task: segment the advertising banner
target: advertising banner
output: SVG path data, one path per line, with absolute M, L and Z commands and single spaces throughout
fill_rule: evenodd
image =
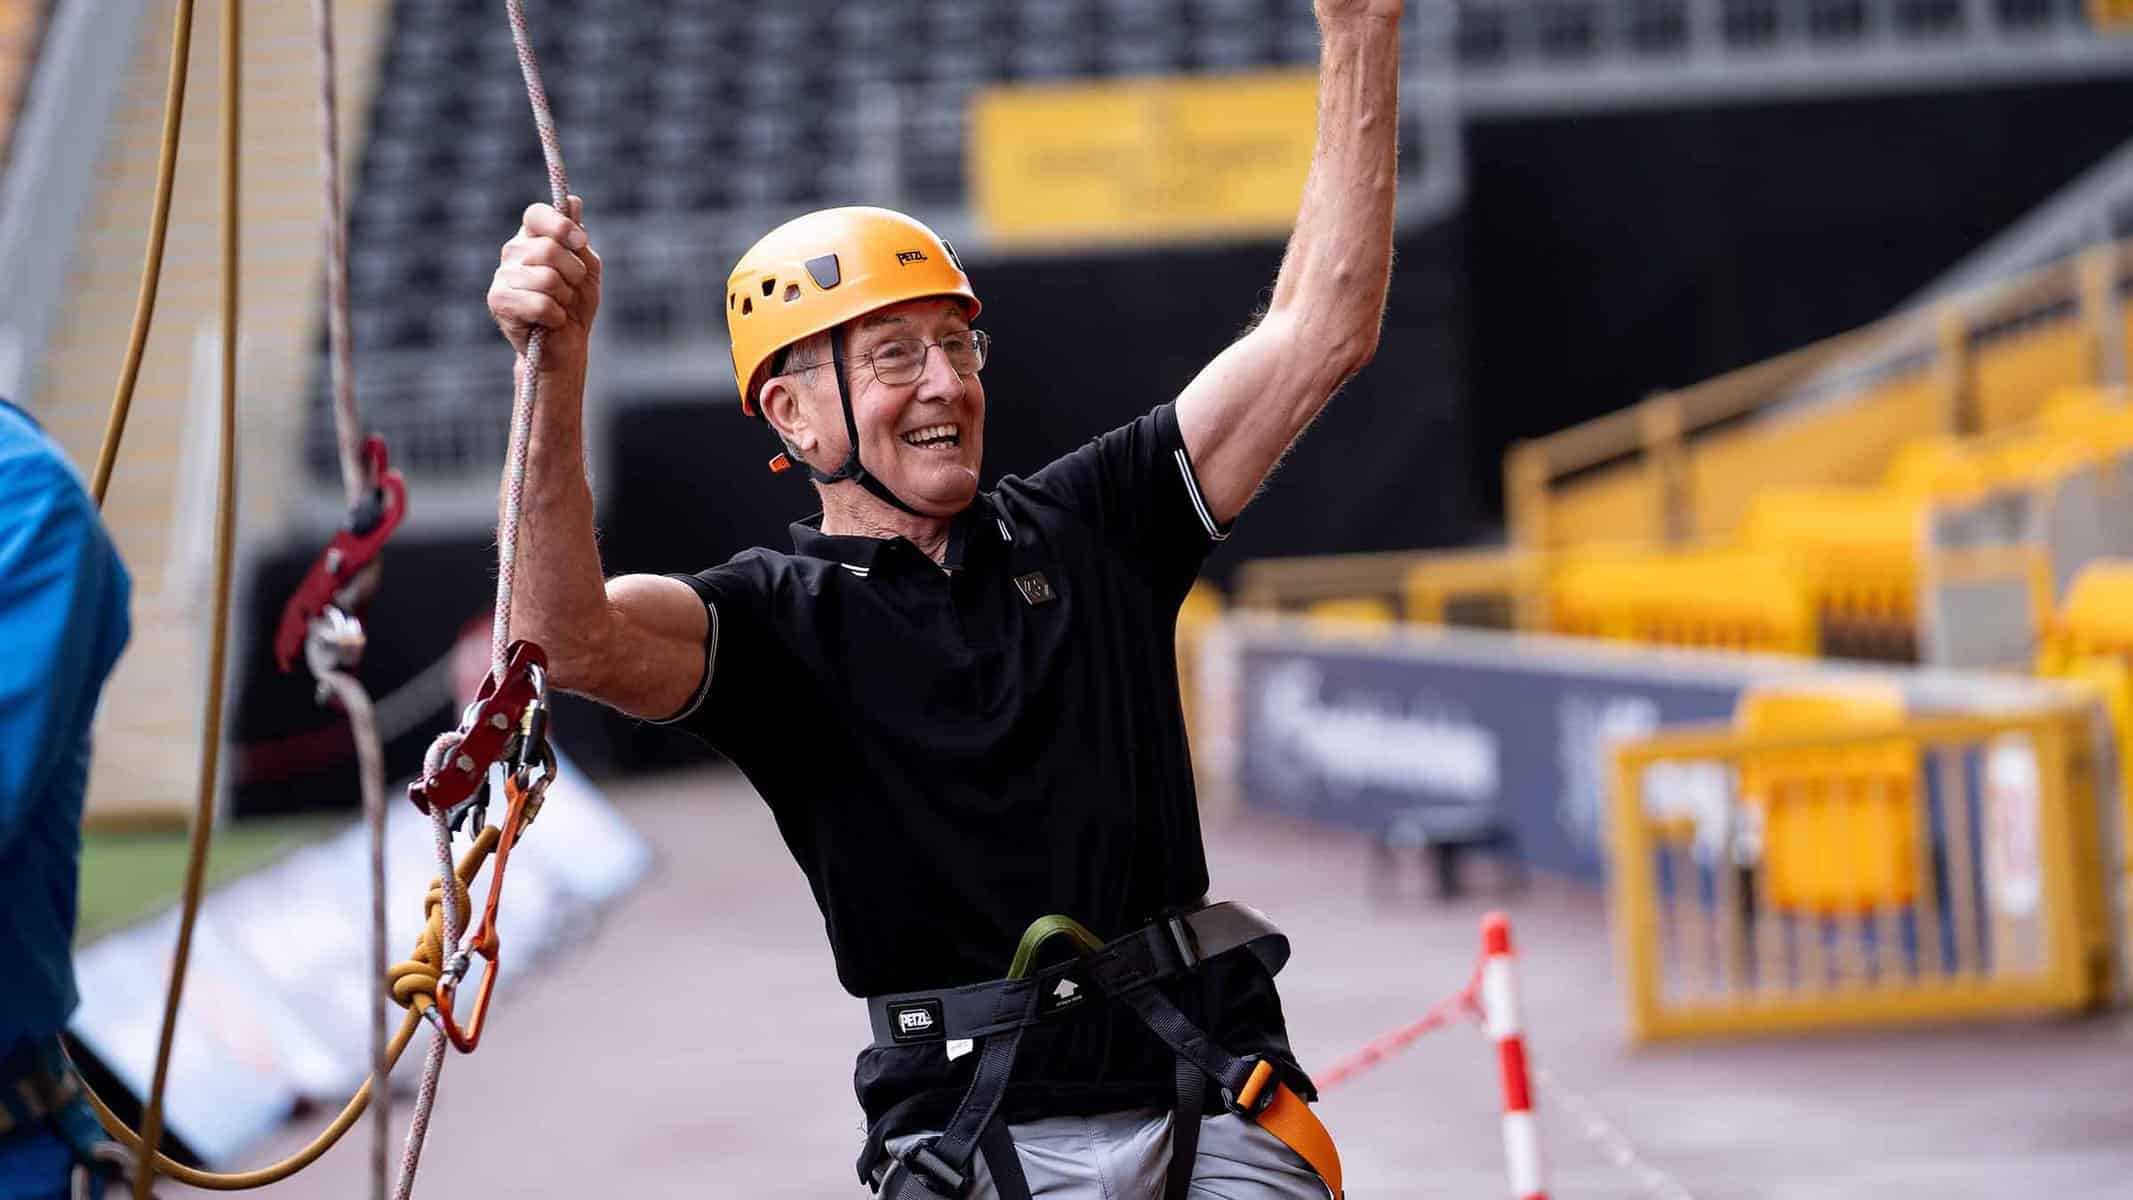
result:
M 1502 658 L 1491 661 L 1391 652 L 1381 643 L 1355 640 L 1279 641 L 1245 640 L 1238 660 L 1239 784 L 1244 804 L 1379 834 L 1400 824 L 1463 827 L 1490 820 L 1512 833 L 1520 856 L 1536 866 L 1595 879 L 1601 874 L 1609 744 L 1654 733 L 1663 725 L 1727 720 L 1746 681 L 1640 676 L 1565 660 Z
M 1089 243 L 1286 233 L 1293 224 L 1315 141 L 1317 73 L 1304 70 L 1257 72 L 1195 78 L 1152 78 L 1084 84 L 1001 87 L 982 92 L 972 103 L 970 147 L 971 194 L 978 217 L 994 243 L 1068 242 Z

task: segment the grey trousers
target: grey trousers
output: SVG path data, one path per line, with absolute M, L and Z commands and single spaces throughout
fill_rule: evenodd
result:
M 1162 1200 L 1170 1157 L 1171 1114 L 1151 1107 L 1089 1116 L 1047 1118 L 1009 1127 L 1034 1200 Z M 1191 1200 L 1327 1200 L 1327 1187 L 1301 1157 L 1255 1123 L 1231 1114 L 1203 1118 L 1190 1194 Z M 966 1200 L 997 1200 L 990 1173 L 981 1152 L 972 1159 L 973 1180 Z M 932 1133 L 890 1139 L 886 1148 L 897 1156 Z

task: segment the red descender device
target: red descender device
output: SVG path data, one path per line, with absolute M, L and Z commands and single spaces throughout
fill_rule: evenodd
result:
M 286 673 L 302 652 L 312 624 L 331 606 L 352 614 L 360 608 L 375 577 L 372 571 L 381 548 L 405 517 L 407 496 L 404 477 L 389 467 L 385 442 L 375 434 L 366 438 L 362 452 L 373 482 L 369 496 L 350 513 L 348 524 L 338 531 L 285 604 L 273 643 L 277 665 Z
M 456 732 L 445 736 L 454 743 L 409 786 L 409 798 L 424 814 L 443 811 L 456 828 L 469 810 L 480 814 L 487 807 L 489 768 L 500 763 L 505 766 L 506 815 L 495 850 L 487 898 L 479 923 L 465 935 L 460 946 L 448 949 L 429 1014 L 458 1051 L 471 1053 L 479 1044 L 499 966 L 498 905 L 510 852 L 539 811 L 545 791 L 557 772 L 554 753 L 546 738 L 545 653 L 533 642 L 517 641 L 509 647 L 503 672 L 487 679 Z M 476 954 L 487 961 L 472 1012 L 464 1027 L 455 1019 L 454 997 Z

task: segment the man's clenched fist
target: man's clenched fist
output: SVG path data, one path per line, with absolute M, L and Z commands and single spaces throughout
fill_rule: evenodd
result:
M 600 300 L 601 263 L 582 224 L 582 200 L 572 196 L 568 216 L 547 204 L 535 203 L 525 211 L 518 233 L 502 247 L 499 264 L 487 295 L 488 309 L 513 348 L 523 355 L 529 333 L 534 327 L 544 330 L 542 372 L 581 372 L 585 366 L 589 337 Z

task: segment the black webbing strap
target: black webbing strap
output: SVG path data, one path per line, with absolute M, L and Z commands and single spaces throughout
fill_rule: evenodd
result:
M 873 997 L 867 1001 L 875 1047 L 986 1037 L 998 1032 L 1075 1014 L 1083 1004 L 1061 1002 L 1056 990 L 1062 981 L 1074 982 L 1087 1001 L 1113 989 L 1129 990 L 1184 975 L 1204 960 L 1241 948 L 1249 948 L 1270 975 L 1277 974 L 1290 955 L 1287 939 L 1268 918 L 1240 902 L 1224 901 L 1142 927 L 1087 955 L 1043 969 L 1019 980 L 997 980 L 937 991 L 897 993 Z M 1003 992 L 1014 1002 L 1001 1004 Z
M 844 463 L 833 472 L 824 472 L 801 460 L 811 479 L 818 483 L 829 484 L 857 478 L 862 472 L 859 460 L 859 441 L 855 414 L 844 380 L 846 365 L 839 331 L 832 330 L 830 334 L 831 368 L 848 436 L 848 453 Z
M 931 993 L 902 993 L 868 1000 L 877 1046 L 981 1038 L 982 1050 L 970 1084 L 941 1135 L 915 1146 L 894 1162 L 879 1187 L 882 1200 L 924 1196 L 959 1197 L 968 1183 L 971 1156 L 982 1144 L 1002 1200 L 1026 1200 L 1028 1193 L 1008 1130 L 998 1116 L 1024 1031 L 1055 1016 L 1080 1012 L 1100 996 L 1127 1003 L 1150 1031 L 1176 1053 L 1172 1156 L 1166 1183 L 1166 1200 L 1185 1200 L 1195 1159 L 1206 1085 L 1212 1079 L 1232 1108 L 1256 1064 L 1229 1054 L 1153 985 L 1191 972 L 1202 960 L 1248 946 L 1272 975 L 1290 954 L 1287 940 L 1264 916 L 1243 905 L 1225 901 L 1147 926 L 1085 955 L 1021 979 L 1002 980 Z M 857 1164 L 861 1182 L 870 1182 L 887 1140 L 924 1098 L 914 1096 L 892 1107 L 873 1123 Z
M 1196 1159 L 1207 1078 L 1196 1065 L 1179 1055 L 1174 1062 L 1175 1098 L 1173 1108 L 1171 1155 L 1166 1181 L 1165 1200 L 1187 1200 Z
M 1117 998 L 1133 1010 L 1147 1028 L 1177 1054 L 1182 1063 L 1190 1063 L 1223 1090 L 1226 1104 L 1234 1104 L 1234 1097 L 1243 1090 L 1255 1066 L 1254 1061 L 1236 1057 L 1220 1046 L 1197 1024 L 1186 1017 L 1169 998 L 1160 991 L 1149 986 L 1114 991 Z
M 1006 1139 L 1009 1157 L 1013 1156 L 1011 1139 L 997 1118 L 1026 1028 L 1035 1023 L 1036 992 L 1024 994 L 1004 989 L 996 993 L 993 1024 L 1011 1019 L 1010 1006 L 1022 1004 L 1021 1022 L 985 1038 L 970 1085 L 938 1138 L 924 1141 L 902 1156 L 903 1181 L 918 1179 L 930 1193 L 951 1197 L 961 1196 L 967 1184 L 972 1156 L 995 1125 L 999 1127 L 994 1139 Z M 867 1149 L 878 1155 L 877 1139 L 885 1134 L 886 1122 L 877 1122 Z M 863 1179 L 875 1158 L 864 1150 L 860 1167 Z M 1028 1200 L 1026 1182 L 1021 1198 L 1002 1190 L 1000 1200 Z M 882 1200 L 898 1200 L 885 1179 Z M 988 1151 L 988 1164 L 995 1156 Z M 1014 1172 L 1020 1178 L 1019 1163 Z
M 996 1117 L 985 1128 L 980 1137 L 979 1148 L 990 1171 L 998 1200 L 1033 1200 L 1032 1193 L 1006 1122 Z

